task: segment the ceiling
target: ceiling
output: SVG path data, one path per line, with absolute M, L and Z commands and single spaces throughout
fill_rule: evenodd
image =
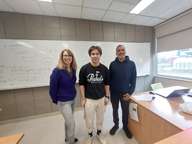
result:
M 142 11 L 139 15 L 134 15 L 129 13 L 130 11 L 140 0 L 55 0 L 51 3 L 45 2 L 41 2 L 37 0 L 0 0 L 0 11 L 16 12 L 30 14 L 44 15 L 55 16 L 75 18 L 87 19 L 94 20 L 115 22 L 132 24 L 150 26 L 154 26 L 188 9 L 192 8 L 192 0 L 157 0 L 148 7 Z

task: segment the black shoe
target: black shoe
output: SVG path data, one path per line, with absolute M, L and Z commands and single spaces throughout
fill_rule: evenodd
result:
M 97 135 L 99 136 L 101 134 L 101 130 L 97 130 Z
M 78 142 L 78 138 L 74 138 L 74 143 Z
M 78 138 L 74 138 L 74 143 L 78 142 Z M 66 142 L 69 140 L 65 139 L 65 143 Z
M 93 132 L 89 132 L 91 133 L 88 133 L 89 137 L 93 137 Z
M 123 129 L 126 135 L 130 140 L 133 136 L 129 129 L 128 128 L 124 129 L 123 127 Z
M 119 128 L 119 126 L 114 125 L 111 129 L 109 133 L 112 135 L 114 135 Z

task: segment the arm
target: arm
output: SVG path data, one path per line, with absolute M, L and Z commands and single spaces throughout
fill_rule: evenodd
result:
M 105 85 L 105 92 L 106 96 L 110 96 L 110 94 L 109 85 Z
M 105 86 L 105 105 L 107 105 L 109 101 L 110 97 L 110 89 L 109 85 L 110 79 L 110 74 L 108 69 L 106 69 L 106 73 Z
M 82 67 L 79 73 L 79 81 L 80 95 L 80 100 L 81 106 L 83 106 L 84 107 L 86 102 L 85 93 L 85 88 L 86 78 L 85 77 L 83 68 Z
M 109 85 L 105 85 L 105 95 L 106 93 L 105 97 L 104 104 L 107 105 L 109 101 L 110 97 L 110 94 Z
M 133 63 L 133 68 L 132 75 L 130 83 L 130 87 L 129 94 L 132 95 L 135 89 L 136 84 L 136 80 L 137 74 L 135 63 Z
M 109 84 L 111 84 L 112 76 L 112 62 L 109 67 Z
M 50 77 L 50 82 L 49 93 L 51 97 L 53 103 L 57 104 L 57 96 L 58 88 L 59 74 L 57 70 L 55 69 L 54 69 Z
M 136 83 L 136 77 L 137 75 L 135 63 L 133 63 L 132 72 L 131 80 L 130 81 L 130 85 L 129 92 L 124 94 L 123 97 L 123 98 L 125 101 L 129 101 L 130 97 L 133 93 L 135 89 Z
M 80 85 L 80 100 L 81 106 L 83 106 L 84 107 L 86 102 L 85 93 L 85 89 L 84 85 Z

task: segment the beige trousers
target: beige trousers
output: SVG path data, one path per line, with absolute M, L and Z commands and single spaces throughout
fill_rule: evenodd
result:
M 97 100 L 91 99 L 86 99 L 85 110 L 84 109 L 85 119 L 86 125 L 89 133 L 93 132 L 94 128 L 94 124 L 95 118 L 96 115 L 96 129 L 98 130 L 102 130 L 103 123 L 104 117 L 104 115 L 106 107 L 104 104 L 104 97 L 102 98 Z

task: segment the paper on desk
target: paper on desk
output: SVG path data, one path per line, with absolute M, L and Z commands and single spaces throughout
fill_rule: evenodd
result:
M 183 112 L 187 113 L 192 115 L 192 102 L 186 102 L 184 103 L 179 105 L 179 106 Z
M 136 121 L 139 122 L 138 116 L 137 105 L 136 103 L 132 103 L 132 101 L 129 105 L 129 111 L 130 117 L 131 119 Z
M 152 101 L 154 96 L 150 95 L 137 95 L 139 96 L 134 96 L 135 99 L 139 101 Z

